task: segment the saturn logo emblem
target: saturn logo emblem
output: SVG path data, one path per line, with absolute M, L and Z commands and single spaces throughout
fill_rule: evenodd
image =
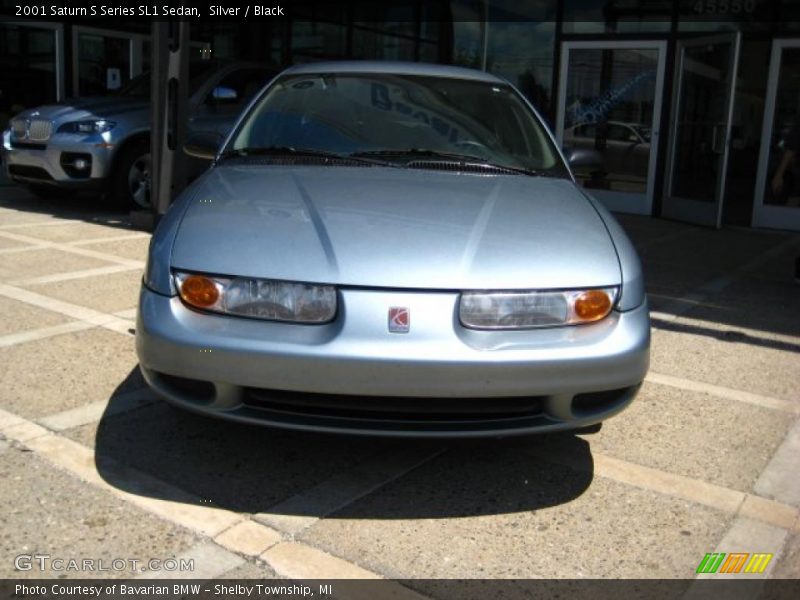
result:
M 410 312 L 408 308 L 404 307 L 390 307 L 388 311 L 388 330 L 392 333 L 407 333 L 410 329 Z

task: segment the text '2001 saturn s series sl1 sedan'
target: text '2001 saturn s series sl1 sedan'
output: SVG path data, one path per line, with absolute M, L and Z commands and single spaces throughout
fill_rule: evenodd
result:
M 212 167 L 181 195 L 162 220 L 152 240 L 139 305 L 136 347 L 145 379 L 162 397 L 177 405 L 212 416 L 297 429 L 402 436 L 493 436 L 572 429 L 595 424 L 621 411 L 634 397 L 649 367 L 650 324 L 639 259 L 621 227 L 603 207 L 580 190 L 541 119 L 513 86 L 493 75 L 461 68 L 399 63 L 340 62 L 307 65 L 286 69 L 255 98 L 219 151 L 190 139 L 187 152 L 216 155 Z

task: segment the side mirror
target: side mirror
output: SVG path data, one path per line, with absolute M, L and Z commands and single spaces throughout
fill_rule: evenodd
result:
M 218 86 L 212 89 L 212 96 L 216 101 L 227 102 L 234 102 L 238 100 L 238 96 L 237 92 L 233 89 L 228 87 L 222 86 Z
M 564 152 L 569 166 L 572 170 L 579 169 L 600 169 L 603 165 L 603 156 L 597 150 L 585 148 L 564 148 Z
M 183 147 L 184 152 L 188 155 L 197 158 L 205 160 L 213 160 L 219 149 L 222 139 L 220 135 L 214 132 L 202 132 L 190 135 Z

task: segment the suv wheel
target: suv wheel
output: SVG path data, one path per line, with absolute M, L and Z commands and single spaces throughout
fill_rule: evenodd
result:
M 151 159 L 149 143 L 141 142 L 124 150 L 119 159 L 112 183 L 113 202 L 124 208 L 151 209 Z

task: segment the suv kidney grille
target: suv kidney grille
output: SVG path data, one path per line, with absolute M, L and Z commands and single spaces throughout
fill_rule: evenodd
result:
M 52 133 L 52 122 L 47 120 L 33 119 L 30 123 L 28 130 L 28 138 L 32 141 L 48 141 Z

